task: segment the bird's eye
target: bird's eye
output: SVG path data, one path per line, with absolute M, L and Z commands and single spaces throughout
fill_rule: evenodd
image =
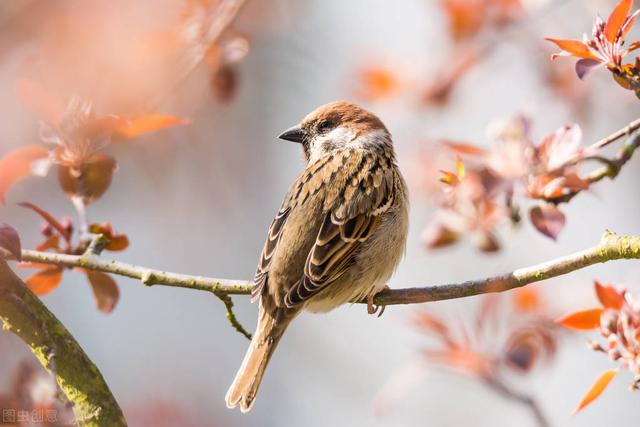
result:
M 333 123 L 331 121 L 327 120 L 320 121 L 317 127 L 318 132 L 323 133 L 327 132 L 328 131 L 333 127 Z

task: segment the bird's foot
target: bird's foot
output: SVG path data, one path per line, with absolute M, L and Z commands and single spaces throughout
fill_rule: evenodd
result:
M 374 299 L 377 294 L 370 294 L 367 298 L 367 310 L 368 314 L 372 315 L 377 313 L 377 317 L 381 317 L 385 310 L 386 306 L 387 305 L 378 305 L 374 304 Z M 390 288 L 386 286 L 384 286 L 386 287 L 382 290 L 386 290 Z

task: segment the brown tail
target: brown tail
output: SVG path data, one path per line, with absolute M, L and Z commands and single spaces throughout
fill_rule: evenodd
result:
M 232 408 L 238 405 L 243 413 L 250 411 L 255 399 L 263 376 L 268 363 L 281 337 L 294 316 L 280 310 L 270 313 L 261 306 L 257 327 L 239 370 L 225 397 L 227 407 Z

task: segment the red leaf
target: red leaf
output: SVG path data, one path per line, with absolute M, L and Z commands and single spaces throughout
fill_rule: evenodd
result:
M 65 111 L 65 104 L 53 94 L 48 91 L 41 85 L 31 80 L 21 79 L 16 82 L 16 93 L 23 104 L 37 117 L 52 125 L 56 125 L 60 123 Z
M 15 256 L 17 260 L 21 260 L 21 244 L 19 236 L 16 230 L 11 226 L 5 223 L 0 223 L 0 247 L 5 249 Z
M 604 372 L 596 381 L 591 387 L 580 403 L 577 408 L 574 412 L 574 416 L 576 414 L 593 401 L 601 395 L 607 387 L 611 381 L 617 374 L 617 369 L 611 369 L 611 370 Z
M 596 308 L 577 312 L 568 315 L 556 320 L 556 322 L 568 328 L 579 330 L 592 330 L 598 328 L 600 325 L 600 317 L 604 312 L 604 308 Z
M 538 231 L 555 241 L 558 235 L 565 225 L 565 216 L 554 204 L 543 204 L 543 205 L 535 207 L 530 210 L 530 219 L 532 223 Z
M 28 202 L 22 202 L 17 205 L 33 210 L 38 214 L 49 224 L 60 233 L 60 234 L 68 243 L 70 240 L 70 228 L 65 227 L 61 224 L 50 214 L 44 210 L 33 204 Z
M 192 123 L 189 119 L 173 116 L 169 116 L 153 114 L 150 114 L 128 119 L 114 131 L 116 135 L 126 139 L 134 138 L 142 134 L 177 125 L 184 125 Z
M 102 313 L 107 314 L 111 313 L 115 307 L 119 299 L 119 290 L 114 280 L 108 274 L 97 271 L 84 270 L 92 287 L 97 307 Z
M 602 285 L 597 281 L 595 281 L 595 286 L 596 294 L 599 300 L 604 307 L 615 310 L 619 310 L 623 307 L 624 303 L 624 299 L 623 295 L 616 290 L 613 286 Z
M 42 296 L 50 292 L 58 286 L 62 278 L 62 269 L 56 266 L 47 266 L 47 268 L 43 269 L 26 280 L 25 282 L 30 289 L 38 296 Z
M 615 39 L 626 20 L 632 6 L 633 0 L 621 0 L 613 11 L 609 17 L 605 26 L 604 31 L 605 36 L 609 41 L 613 43 Z
M 25 147 L 19 148 L 8 153 L 4 157 L 0 159 L 0 202 L 4 203 L 6 194 L 10 187 L 22 179 L 32 174 L 32 165 L 34 161 L 48 157 L 48 151 L 42 147 L 37 145 L 31 145 Z
M 597 66 L 601 65 L 601 62 L 591 59 L 581 59 L 576 62 L 575 66 L 575 70 L 577 75 L 581 80 L 585 78 L 587 74 L 593 70 Z
M 580 58 L 589 59 L 600 61 L 600 59 L 592 53 L 589 49 L 586 44 L 579 40 L 546 38 L 545 39 L 554 43 L 563 50 L 568 53 L 572 55 Z M 557 58 L 557 54 L 552 55 L 552 59 Z

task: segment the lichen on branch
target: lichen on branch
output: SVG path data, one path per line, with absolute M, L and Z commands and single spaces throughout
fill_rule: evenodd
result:
M 0 316 L 4 329 L 15 333 L 26 343 L 45 369 L 54 375 L 59 386 L 73 406 L 77 424 L 85 426 L 127 426 L 123 413 L 100 372 L 66 328 L 27 287 L 22 281 L 9 267 L 4 259 L 0 256 Z

